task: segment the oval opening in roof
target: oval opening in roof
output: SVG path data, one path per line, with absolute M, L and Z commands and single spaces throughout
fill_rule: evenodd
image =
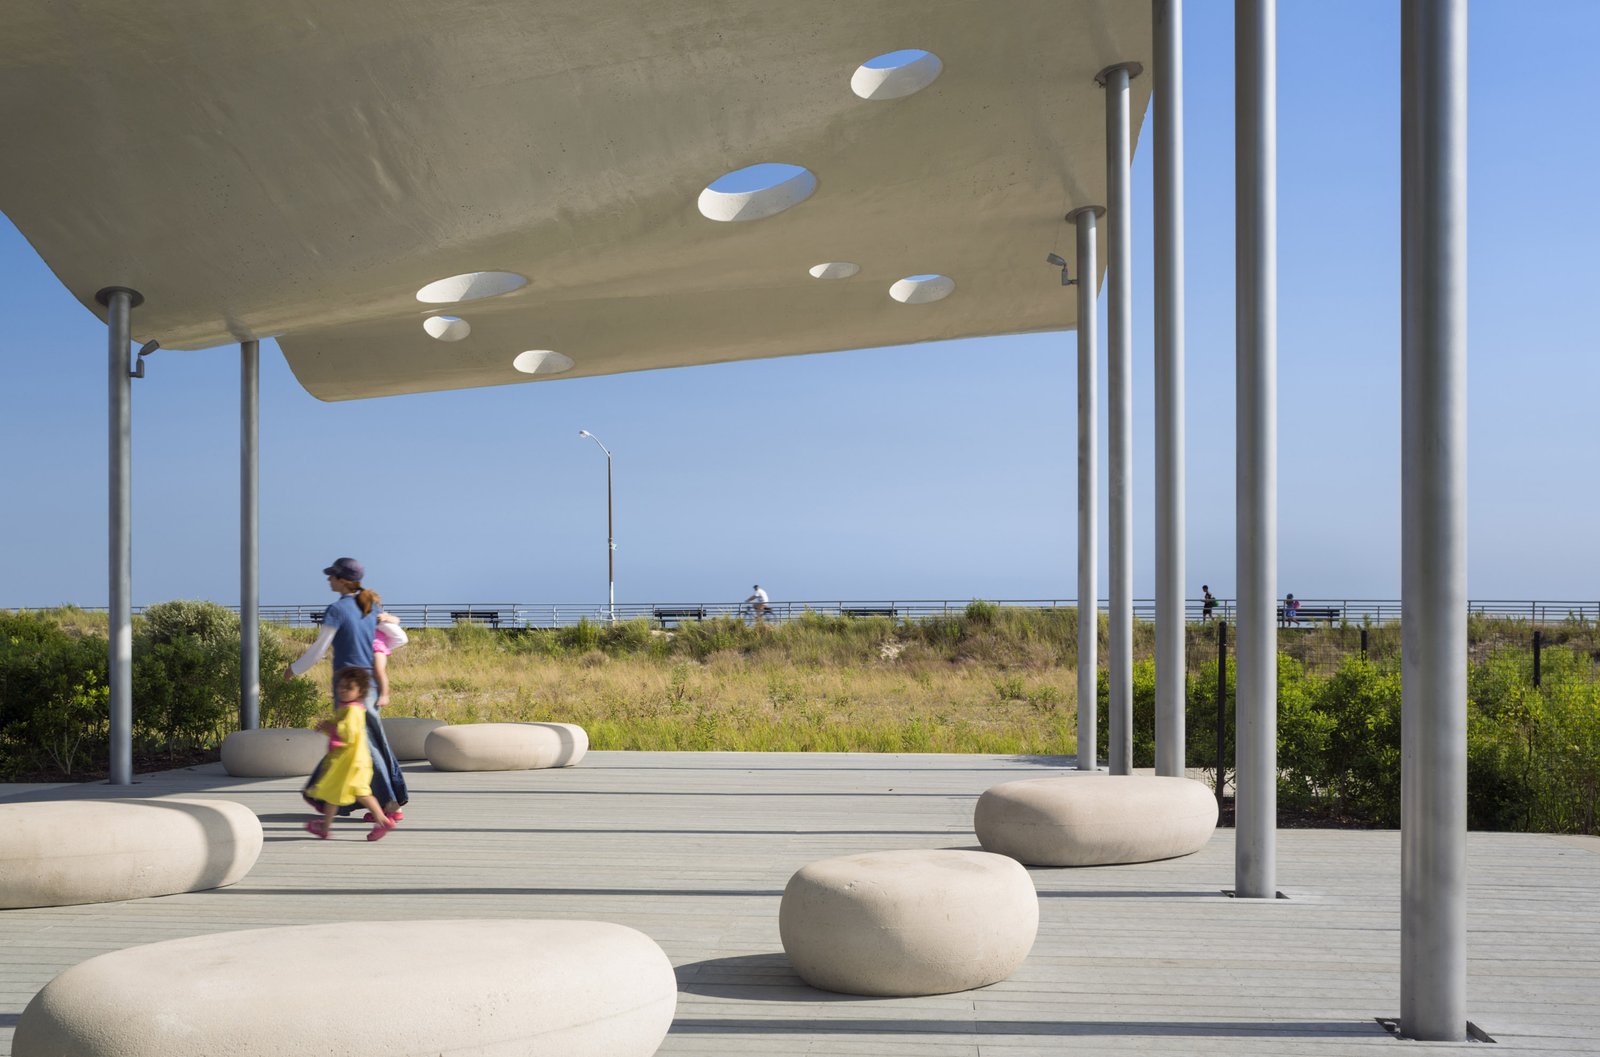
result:
M 424 331 L 437 340 L 449 342 L 459 341 L 469 336 L 471 329 L 470 323 L 460 317 L 445 315 L 427 317 L 423 322 Z
M 887 53 L 868 60 L 856 69 L 851 79 L 851 89 L 860 98 L 872 101 L 892 100 L 911 95 L 930 85 L 942 72 L 942 61 L 935 55 L 925 50 L 907 49 Z
M 934 273 L 904 277 L 892 285 L 889 292 L 891 297 L 896 301 L 907 304 L 922 304 L 941 300 L 953 292 L 955 286 L 954 279 Z
M 697 203 L 700 212 L 708 219 L 725 222 L 747 221 L 766 218 L 788 209 L 809 197 L 817 186 L 816 176 L 803 166 L 780 163 L 761 163 L 727 173 L 710 184 L 701 192 Z
M 574 361 L 569 357 L 551 350 L 527 350 L 517 355 L 513 362 L 513 367 L 520 372 L 530 374 L 554 374 L 570 370 L 574 365 Z
M 812 277 L 820 279 L 847 279 L 857 274 L 860 270 L 860 266 L 852 262 L 828 262 L 813 266 L 809 269 L 809 273 Z
M 495 271 L 482 271 L 456 275 L 431 282 L 417 291 L 417 300 L 424 303 L 440 304 L 466 302 L 506 294 L 527 285 L 529 281 L 526 277 L 516 273 Z

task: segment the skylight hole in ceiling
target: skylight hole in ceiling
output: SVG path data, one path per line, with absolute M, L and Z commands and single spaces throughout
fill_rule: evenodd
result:
M 905 49 L 884 54 L 868 60 L 856 69 L 851 79 L 851 90 L 860 98 L 871 101 L 884 101 L 906 97 L 928 87 L 942 72 L 942 62 L 934 53 L 916 49 Z
M 513 361 L 513 366 L 517 371 L 527 374 L 544 375 L 561 373 L 571 369 L 574 365 L 574 361 L 566 355 L 550 350 L 527 350 L 517 355 Z
M 889 293 L 894 300 L 906 304 L 923 304 L 942 300 L 955 290 L 955 281 L 947 276 L 935 274 L 923 274 L 902 278 L 891 286 Z
M 808 270 L 811 276 L 818 279 L 847 279 L 856 275 L 860 270 L 860 265 L 850 262 L 828 262 L 813 266 Z
M 803 166 L 780 163 L 761 163 L 730 172 L 709 184 L 700 194 L 697 205 L 701 214 L 711 220 L 729 222 L 756 220 L 772 216 L 802 202 L 815 191 L 817 184 L 816 176 Z
M 459 341 L 469 336 L 471 329 L 470 323 L 460 317 L 445 315 L 439 315 L 426 318 L 423 324 L 424 331 L 437 340 L 449 342 Z
M 459 274 L 431 282 L 417 291 L 416 297 L 419 302 L 434 304 L 457 303 L 478 300 L 510 293 L 527 285 L 529 281 L 526 277 L 516 273 L 495 271 L 483 271 Z

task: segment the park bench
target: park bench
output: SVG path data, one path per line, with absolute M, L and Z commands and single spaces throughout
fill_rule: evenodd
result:
M 498 629 L 501 623 L 501 612 L 497 610 L 474 610 L 450 611 L 450 618 L 455 623 L 462 623 L 481 624 Z
M 842 607 L 840 611 L 842 616 L 854 618 L 863 617 L 896 617 L 896 607 L 889 607 Z
M 694 607 L 653 607 L 653 615 L 660 623 L 663 628 L 667 628 L 669 620 L 674 623 L 689 619 L 701 621 L 705 618 L 706 609 L 703 605 Z
M 1330 625 L 1341 618 L 1341 610 L 1336 607 L 1311 607 L 1301 606 L 1296 612 L 1297 623 L 1308 623 L 1320 621 L 1326 622 Z M 1277 610 L 1277 618 L 1280 626 L 1287 626 L 1286 616 L 1284 608 L 1280 605 Z

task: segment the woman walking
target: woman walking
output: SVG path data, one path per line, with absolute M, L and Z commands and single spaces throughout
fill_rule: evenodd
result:
M 284 678 L 295 678 L 311 668 L 332 648 L 335 672 L 351 668 L 365 670 L 370 681 L 364 697 L 367 744 L 373 762 L 372 793 L 388 817 L 398 821 L 409 798 L 404 776 L 386 740 L 377 706 L 380 690 L 374 667 L 374 642 L 381 601 L 377 593 L 362 586 L 364 566 L 354 558 L 341 557 L 324 570 L 330 588 L 341 597 L 325 610 L 318 637 L 297 660 L 286 669 Z M 322 810 L 323 802 L 310 793 L 321 774 L 313 773 L 301 795 L 317 810 Z M 340 807 L 340 814 L 354 810 L 354 804 Z

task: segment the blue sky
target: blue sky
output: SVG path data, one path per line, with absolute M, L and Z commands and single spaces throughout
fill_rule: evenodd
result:
M 776 599 L 1071 598 L 1075 581 L 1075 338 L 1066 332 L 873 350 L 327 405 L 301 391 L 272 341 L 262 352 L 262 601 L 273 604 L 322 601 L 321 567 L 338 554 L 358 555 L 389 601 L 603 601 L 605 590 L 605 459 L 577 430 L 590 429 L 616 453 L 618 601 L 741 599 L 758 579 Z M 1592 196 L 1600 143 L 1589 101 L 1600 97 L 1600 67 L 1582 60 L 1600 40 L 1600 6 L 1584 0 L 1477 0 L 1471 11 L 1470 593 L 1477 598 L 1600 598 L 1594 555 L 1597 362 L 1590 334 L 1600 220 Z M 1326 5 L 1285 1 L 1279 24 L 1279 224 L 1280 590 L 1311 598 L 1394 598 L 1399 586 L 1398 4 L 1377 0 Z M 105 604 L 106 396 L 104 326 L 73 300 L 10 225 L 0 222 L 0 305 L 9 330 L 0 390 L 0 605 Z M 1232 5 L 1190 3 L 1186 14 L 1188 583 L 1233 594 Z M 134 387 L 134 602 L 183 597 L 238 601 L 238 353 L 160 351 Z M 1143 136 L 1135 162 L 1135 595 L 1149 597 L 1153 579 L 1149 151 Z M 323 452 L 367 446 L 364 465 L 336 469 Z

